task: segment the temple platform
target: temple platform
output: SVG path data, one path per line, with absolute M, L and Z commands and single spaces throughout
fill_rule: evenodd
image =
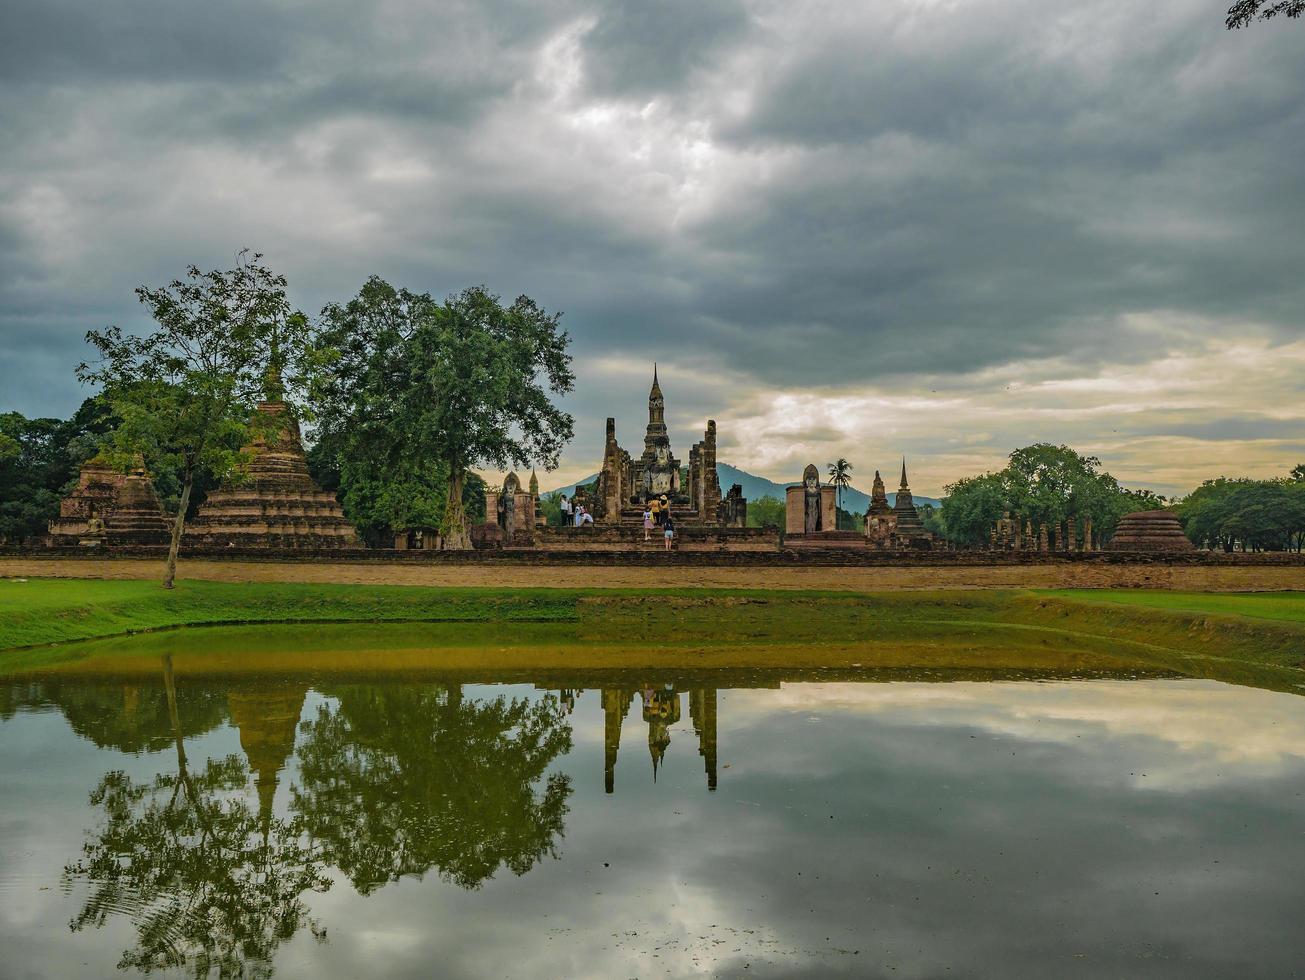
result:
M 638 525 L 587 525 L 580 527 L 543 526 L 535 528 L 535 549 L 541 551 L 570 551 L 583 552 L 612 551 L 662 551 L 665 547 L 660 529 L 649 530 L 649 541 L 645 542 L 641 510 Z M 697 525 L 681 521 L 672 511 L 676 523 L 673 551 L 724 552 L 777 552 L 779 548 L 779 531 L 773 528 L 737 528 Z

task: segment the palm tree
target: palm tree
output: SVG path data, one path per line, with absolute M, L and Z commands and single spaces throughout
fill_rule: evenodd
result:
M 837 461 L 828 463 L 827 470 L 831 484 L 836 488 L 837 496 L 836 527 L 838 514 L 841 510 L 841 494 L 850 484 L 850 480 L 853 467 L 846 459 L 840 457 Z

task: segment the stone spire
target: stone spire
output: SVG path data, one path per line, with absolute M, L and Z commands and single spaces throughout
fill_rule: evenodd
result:
M 540 493 L 538 480 L 536 471 L 532 466 L 532 469 L 528 489 L 532 497 L 538 499 Z
M 654 368 L 654 377 L 648 400 L 649 408 L 649 417 L 648 434 L 650 438 L 655 433 L 663 437 L 667 434 L 664 418 L 664 397 L 657 378 L 657 367 L 655 363 Z
M 873 515 L 882 516 L 891 512 L 891 507 L 887 499 L 885 485 L 879 471 L 876 470 L 873 483 L 869 513 Z
M 897 533 L 899 537 L 921 536 L 925 534 L 925 529 L 913 501 L 913 497 L 908 482 L 905 459 L 903 456 L 901 482 L 896 498 L 893 510 L 897 516 Z

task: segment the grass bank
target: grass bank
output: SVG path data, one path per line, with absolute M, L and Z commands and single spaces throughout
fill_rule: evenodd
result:
M 705 589 L 605 590 L 458 588 L 187 581 L 172 593 L 144 581 L 33 579 L 0 581 L 0 652 L 0 671 L 46 656 L 35 650 L 20 656 L 15 649 L 189 626 L 270 623 L 427 623 L 480 624 L 459 642 L 455 624 L 445 631 L 445 646 L 520 648 L 547 643 L 553 649 L 622 645 L 630 655 L 666 656 L 668 652 L 739 649 L 741 657 L 783 659 L 782 649 L 845 650 L 867 644 L 909 646 L 917 660 L 928 659 L 930 649 L 1031 648 L 1042 646 L 1125 653 L 1131 658 L 1201 676 L 1225 676 L 1238 665 L 1294 672 L 1278 678 L 1279 685 L 1296 685 L 1295 671 L 1305 665 L 1305 597 L 1298 593 L 1244 595 L 1125 591 L 960 591 L 869 593 Z M 318 643 L 313 629 L 300 629 L 306 650 Z

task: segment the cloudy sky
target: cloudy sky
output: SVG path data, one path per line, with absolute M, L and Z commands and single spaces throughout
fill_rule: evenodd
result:
M 936 494 L 953 478 L 995 467 L 1013 447 L 1048 439 L 1097 455 L 1126 483 L 1179 493 L 1218 473 L 1274 476 L 1305 460 L 1305 188 L 1305 25 L 1280 21 L 1228 34 L 1221 0 L 879 0 L 866 4 L 764 0 L 545 0 L 171 3 L 166 0 L 4 0 L 0 31 L 0 410 L 67 415 L 85 394 L 72 377 L 89 327 L 145 327 L 131 289 L 172 279 L 189 263 L 225 268 L 243 245 L 263 251 L 306 311 L 353 294 L 370 273 L 439 295 L 476 283 L 562 311 L 575 340 L 577 436 L 551 486 L 595 470 L 608 414 L 627 448 L 639 448 L 652 360 L 660 362 L 674 444 L 683 456 L 710 416 L 721 425 L 721 459 L 778 480 L 797 479 L 803 464 L 846 456 L 862 475 L 909 455 L 917 492 Z

